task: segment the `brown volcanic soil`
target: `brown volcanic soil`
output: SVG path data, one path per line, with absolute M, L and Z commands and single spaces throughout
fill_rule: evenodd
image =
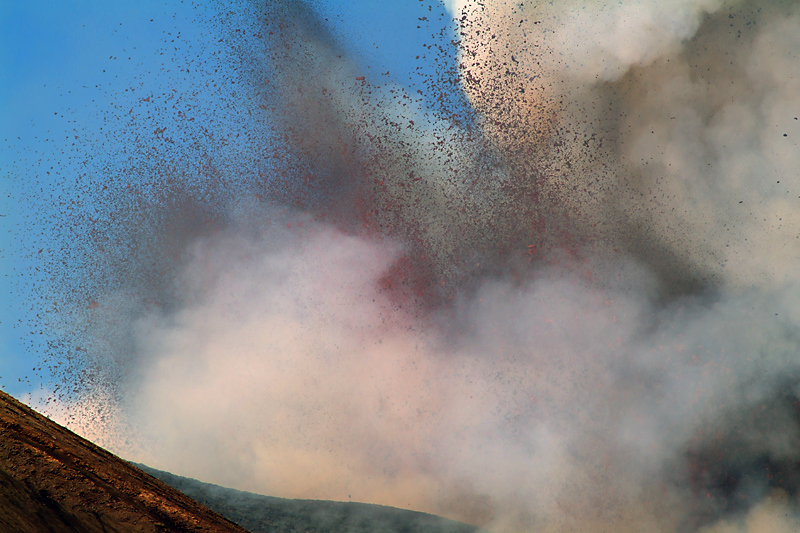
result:
M 202 531 L 246 533 L 242 528 L 119 458 L 42 416 L 0 390 L 0 532 L 121 532 Z

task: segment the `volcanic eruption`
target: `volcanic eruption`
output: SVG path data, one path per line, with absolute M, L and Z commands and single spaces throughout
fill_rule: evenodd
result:
M 95 168 L 85 183 L 87 209 L 76 211 L 57 257 L 71 262 L 52 291 L 68 354 L 80 343 L 76 393 L 56 406 L 70 426 L 130 459 L 224 485 L 275 496 L 365 501 L 432 512 L 498 531 L 790 531 L 798 529 L 800 288 L 796 265 L 800 254 L 800 5 L 797 1 L 453 2 L 454 34 L 434 35 L 426 50 L 441 66 L 423 94 L 365 72 L 308 3 L 283 0 L 224 9 L 216 20 L 234 79 L 218 81 L 237 90 L 212 94 L 226 104 L 204 112 L 203 95 L 154 94 L 115 131 L 130 152 Z M 421 2 L 420 10 L 445 16 L 440 5 Z

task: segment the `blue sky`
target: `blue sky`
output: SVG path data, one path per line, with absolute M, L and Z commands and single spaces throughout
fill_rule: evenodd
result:
M 54 214 L 53 203 L 68 200 L 71 193 L 69 183 L 78 170 L 73 144 L 77 138 L 102 136 L 103 116 L 109 104 L 108 97 L 127 85 L 132 77 L 149 72 L 157 83 L 159 74 L 153 60 L 166 32 L 182 26 L 191 33 L 194 14 L 185 4 L 176 4 L 177 10 L 155 1 L 120 3 L 86 1 L 70 3 L 2 1 L 0 5 L 0 136 L 0 175 L 3 202 L 0 206 L 2 216 L 2 293 L 5 297 L 0 308 L 0 386 L 12 394 L 19 395 L 37 387 L 39 359 L 53 333 L 44 329 L 37 319 L 36 299 L 31 297 L 38 277 L 27 275 L 31 270 L 43 268 L 43 258 L 31 254 L 30 243 L 47 240 L 47 214 Z M 112 58 L 128 53 L 131 58 L 125 64 Z
M 55 334 L 38 322 L 35 294 L 38 268 L 42 270 L 45 260 L 35 254 L 40 243 L 57 237 L 48 233 L 60 224 L 55 204 L 69 202 L 71 195 L 81 194 L 70 186 L 81 171 L 81 142 L 90 137 L 96 146 L 104 146 L 103 137 L 113 135 L 115 113 L 141 98 L 142 92 L 132 94 L 136 87 L 152 92 L 203 86 L 205 73 L 195 70 L 191 73 L 165 68 L 165 51 L 171 63 L 195 64 L 202 55 L 207 62 L 216 54 L 217 30 L 211 22 L 219 4 L 208 2 L 138 0 L 134 2 L 109 2 L 98 0 L 78 0 L 67 3 L 38 0 L 0 0 L 0 225 L 0 388 L 18 397 L 37 388 L 48 376 L 39 371 L 39 357 Z M 452 30 L 445 8 L 434 1 L 387 0 L 382 2 L 318 0 L 311 5 L 355 60 L 362 63 L 368 75 L 389 71 L 392 80 L 415 90 L 423 87 L 419 73 L 430 74 L 435 65 L 420 59 L 435 32 Z M 420 18 L 425 16 L 427 26 L 420 28 Z

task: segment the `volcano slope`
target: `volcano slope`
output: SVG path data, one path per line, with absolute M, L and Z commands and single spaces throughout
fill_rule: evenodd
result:
M 227 519 L 248 527 L 252 533 L 263 532 L 278 533 L 296 531 L 328 533 L 480 533 L 478 528 L 432 515 L 382 506 L 348 502 L 293 500 L 263 496 L 224 488 L 126 462 L 41 415 L 0 390 L 0 531 L 20 533 L 104 532 L 207 531 L 222 533 L 244 533 L 248 531 Z
M 428 514 L 385 506 L 361 503 L 314 500 L 297 500 L 265 496 L 222 487 L 150 468 L 144 465 L 136 466 L 248 529 L 252 533 L 288 533 L 299 531 L 312 533 L 488 533 L 474 526 Z
M 128 463 L 42 416 L 0 390 L 0 531 L 21 533 L 102 532 L 212 531 L 223 533 L 246 533 L 244 529 Z

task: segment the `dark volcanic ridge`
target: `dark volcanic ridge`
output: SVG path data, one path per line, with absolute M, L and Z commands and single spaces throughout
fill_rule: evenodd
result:
M 301 531 L 308 533 L 408 533 L 415 532 L 438 533 L 479 533 L 484 531 L 474 526 L 429 514 L 386 506 L 352 502 L 289 499 L 266 496 L 223 487 L 176 475 L 137 463 L 137 467 L 246 528 L 253 533 L 277 533 Z

